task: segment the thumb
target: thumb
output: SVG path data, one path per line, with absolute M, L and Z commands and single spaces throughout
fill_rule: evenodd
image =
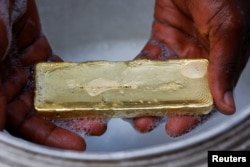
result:
M 233 90 L 236 82 L 246 63 L 246 58 L 245 60 L 246 55 L 243 54 L 241 49 L 244 36 L 243 25 L 239 23 L 240 24 L 229 25 L 223 26 L 223 25 L 216 29 L 215 33 L 212 33 L 210 37 L 210 50 L 208 71 L 208 75 L 209 85 L 215 102 L 216 108 L 220 111 L 225 114 L 233 114 L 236 108 L 234 99 L 233 94 Z

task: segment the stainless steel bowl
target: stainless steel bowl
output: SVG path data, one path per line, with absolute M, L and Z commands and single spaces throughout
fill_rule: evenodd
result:
M 100 137 L 85 137 L 88 146 L 86 152 L 65 151 L 46 147 L 34 144 L 11 136 L 6 133 L 0 133 L 0 166 L 25 166 L 29 167 L 50 166 L 69 166 L 73 167 L 80 166 L 167 166 L 206 166 L 207 150 L 227 149 L 250 149 L 250 143 L 249 139 L 250 135 L 250 105 L 249 90 L 250 80 L 249 76 L 250 66 L 248 64 L 236 88 L 235 93 L 237 108 L 237 113 L 232 116 L 226 116 L 216 112 L 211 118 L 195 129 L 191 132 L 178 138 L 171 138 L 166 135 L 164 129 L 164 124 L 162 124 L 152 132 L 147 134 L 140 134 L 133 129 L 129 123 L 120 119 L 113 119 L 109 121 L 107 132 Z M 96 0 L 76 0 L 72 1 L 68 0 L 37 0 L 45 34 L 47 35 L 54 49 L 54 52 L 62 56 L 64 60 L 73 61 L 100 60 L 129 60 L 134 58 L 146 42 L 150 35 L 150 31 L 153 13 L 154 2 L 151 0 L 108 0 L 104 1 Z

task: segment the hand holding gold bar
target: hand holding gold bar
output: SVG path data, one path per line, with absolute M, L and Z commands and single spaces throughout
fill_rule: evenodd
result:
M 207 114 L 213 109 L 213 101 L 208 87 L 207 76 L 207 69 L 208 61 L 204 59 L 183 59 L 181 60 L 157 61 L 141 60 L 122 62 L 114 62 L 104 61 L 77 63 L 41 63 L 36 66 L 36 84 L 35 107 L 39 114 L 49 117 L 76 117 L 91 116 L 114 117 L 122 117 L 155 116 L 163 116 L 170 113 L 196 115 Z

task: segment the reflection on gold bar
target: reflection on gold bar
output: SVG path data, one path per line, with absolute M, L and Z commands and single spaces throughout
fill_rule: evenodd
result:
M 213 101 L 208 87 L 207 78 L 207 69 L 208 61 L 204 59 L 184 59 L 180 60 L 158 61 L 140 60 L 124 62 L 115 62 L 103 61 L 76 63 L 41 63 L 36 66 L 36 74 L 35 78 L 36 82 L 35 107 L 39 114 L 49 117 L 78 117 L 89 116 L 120 117 L 155 116 L 163 116 L 170 113 L 198 115 L 209 113 L 213 107 Z

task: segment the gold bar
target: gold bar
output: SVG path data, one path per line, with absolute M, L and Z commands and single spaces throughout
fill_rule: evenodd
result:
M 76 63 L 40 63 L 36 65 L 36 72 L 35 79 L 36 83 L 35 100 L 34 99 L 35 107 L 39 114 L 49 117 L 62 117 L 62 118 L 90 116 L 115 117 L 159 116 L 163 116 L 170 113 L 196 115 L 207 114 L 213 109 L 213 100 L 208 87 L 207 76 L 207 69 L 208 61 L 204 59 L 182 59 L 180 60 L 158 61 L 140 60 L 124 62 L 115 62 L 103 61 Z

